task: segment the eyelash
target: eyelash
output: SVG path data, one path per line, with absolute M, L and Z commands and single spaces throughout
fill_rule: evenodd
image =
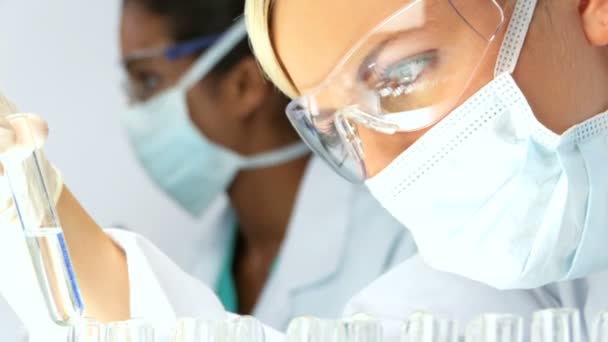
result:
M 143 87 L 145 87 L 147 91 L 153 90 L 158 86 L 160 82 L 160 78 L 157 74 L 153 73 L 149 73 L 145 72 L 146 73 L 141 73 L 137 78 L 140 83 L 141 83 Z
M 364 76 L 361 79 L 369 84 L 371 88 L 375 89 L 381 97 L 396 97 L 410 93 L 414 90 L 414 84 L 424 72 L 428 66 L 436 60 L 436 52 L 426 52 L 421 54 L 406 58 L 386 66 L 380 66 L 378 62 L 370 62 Z

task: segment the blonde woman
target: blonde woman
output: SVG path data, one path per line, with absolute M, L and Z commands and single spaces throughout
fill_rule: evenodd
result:
M 608 241 L 608 107 L 608 0 L 392 0 L 380 2 L 371 0 L 293 1 L 247 0 L 246 12 L 253 49 L 269 78 L 293 100 L 287 108 L 287 115 L 308 144 L 345 178 L 365 184 L 388 211 L 413 233 L 421 254 L 429 265 L 501 288 L 531 288 L 553 282 L 583 277 L 608 267 L 608 256 L 604 247 Z
M 416 248 L 411 237 L 379 204 L 363 186 L 351 184 L 339 177 L 302 142 L 283 113 L 288 99 L 264 79 L 250 49 L 243 19 L 234 21 L 243 12 L 244 0 L 123 0 L 121 23 L 121 49 L 133 106 L 122 116 L 135 153 L 144 169 L 165 194 L 191 215 L 203 218 L 198 239 L 180 238 L 170 226 L 160 230 L 168 239 L 158 242 L 160 249 L 187 251 L 189 261 L 182 263 L 184 270 L 213 287 L 226 309 L 235 313 L 255 315 L 265 323 L 278 329 L 284 329 L 291 318 L 305 314 L 332 316 L 339 314 L 348 299 L 371 281 L 414 253 Z

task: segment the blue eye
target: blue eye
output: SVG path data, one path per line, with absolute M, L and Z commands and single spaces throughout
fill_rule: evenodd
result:
M 402 95 L 411 93 L 415 88 L 415 83 L 428 66 L 437 58 L 435 52 L 428 52 L 415 56 L 406 58 L 386 66 L 381 65 L 375 61 L 368 65 L 367 76 L 365 80 L 370 88 L 375 90 L 381 98 L 390 97 L 397 97 Z

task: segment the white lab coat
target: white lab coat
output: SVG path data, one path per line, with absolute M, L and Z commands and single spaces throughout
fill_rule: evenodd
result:
M 465 323 L 480 312 L 513 312 L 529 317 L 531 311 L 551 307 L 566 306 L 580 308 L 587 325 L 598 312 L 608 306 L 608 296 L 604 295 L 608 280 L 608 272 L 594 274 L 585 279 L 550 285 L 541 289 L 502 292 L 463 278 L 434 270 L 425 265 L 419 257 L 413 257 L 398 266 L 392 271 L 381 277 L 352 299 L 345 311 L 346 315 L 363 312 L 385 319 L 402 319 L 413 311 L 422 310 L 446 314 Z M 159 333 L 159 342 L 168 341 L 172 325 L 177 316 L 200 316 L 219 319 L 229 316 L 210 289 L 200 282 L 182 271 L 153 245 L 143 238 L 133 233 L 112 230 L 108 232 L 125 251 L 128 259 L 131 290 L 131 304 L 133 316 L 147 319 L 156 325 Z M 2 340 L 25 341 L 23 334 L 28 330 L 32 341 L 63 341 L 62 336 L 66 329 L 54 327 L 48 321 L 43 302 L 31 288 L 32 280 L 14 276 L 20 283 L 24 291 L 5 291 L 7 279 L 2 277 L 2 293 L 11 295 L 8 299 L 21 321 L 21 325 L 2 322 Z M 267 342 L 282 342 L 284 337 L 273 329 L 267 328 Z M 22 253 L 10 252 L 14 264 L 28 259 L 24 249 Z M 385 329 L 388 337 L 397 337 L 395 326 L 390 324 Z M 3 272 L 8 271 L 7 262 L 0 264 Z
M 327 178 L 334 174 L 314 171 L 314 162 L 305 180 L 310 187 L 300 193 L 297 206 L 310 200 L 310 207 L 296 212 L 293 222 L 305 222 L 298 228 L 290 227 L 283 249 L 279 267 L 261 298 L 262 309 L 256 308 L 257 313 L 270 321 L 277 317 L 286 317 L 318 308 L 318 304 L 305 302 L 316 300 L 326 302 L 332 306 L 331 310 L 317 312 L 318 316 L 335 317 L 338 303 L 346 301 L 347 296 L 341 293 L 343 287 L 352 292 L 387 268 L 379 259 L 391 263 L 394 256 L 411 252 L 410 247 L 399 240 L 402 235 L 395 231 L 395 241 L 387 240 L 376 233 L 386 222 L 361 199 L 354 188 L 346 183 L 331 189 L 315 187 L 315 173 Z M 529 318 L 532 311 L 550 307 L 567 306 L 580 308 L 587 325 L 600 310 L 608 307 L 608 297 L 604 293 L 608 283 L 608 272 L 594 274 L 585 279 L 547 286 L 541 289 L 502 292 L 463 278 L 431 269 L 418 257 L 412 257 L 368 286 L 351 300 L 343 314 L 347 315 L 362 312 L 384 319 L 402 319 L 414 311 L 421 310 L 446 314 L 465 323 L 480 312 L 514 312 Z M 107 230 L 108 234 L 125 250 L 129 268 L 132 316 L 147 319 L 157 327 L 160 342 L 168 341 L 176 316 L 199 316 L 216 319 L 230 316 L 210 289 L 197 279 L 185 273 L 156 247 L 145 239 L 133 233 L 117 230 Z M 54 326 L 49 320 L 42 297 L 36 287 L 36 283 L 19 227 L 5 228 L 0 244 L 0 292 L 8 303 L 0 304 L 0 341 L 24 341 L 29 337 L 29 341 L 65 341 L 66 329 Z M 268 342 L 283 341 L 283 335 L 268 327 Z M 397 337 L 396 324 L 389 324 L 384 328 L 388 337 Z M 326 235 L 321 226 L 341 227 L 340 233 Z M 363 253 L 366 248 L 377 248 L 387 253 Z M 319 217 L 326 217 L 323 221 L 314 222 Z M 309 242 L 300 244 L 301 239 Z
M 291 318 L 302 315 L 313 315 L 323 317 L 334 317 L 339 316 L 346 302 L 361 289 L 391 268 L 416 252 L 416 248 L 409 233 L 383 209 L 364 187 L 351 184 L 342 179 L 317 157 L 313 157 L 308 165 L 297 196 L 285 240 L 279 252 L 278 262 L 261 295 L 253 314 L 264 323 L 279 330 L 284 330 Z M 132 286 L 137 289 L 132 297 L 132 317 L 143 317 L 156 310 L 148 305 L 163 306 L 164 316 L 153 317 L 157 322 L 170 320 L 172 310 L 182 316 L 196 315 L 197 306 L 178 294 L 194 292 L 181 287 L 194 281 L 186 276 L 171 262 L 147 241 L 119 230 L 109 231 L 130 255 L 130 264 L 146 265 L 132 280 Z M 180 265 L 190 274 L 195 276 L 211 287 L 215 286 L 225 255 L 230 232 L 235 225 L 234 218 L 224 198 L 213 207 L 203 222 L 206 227 L 202 231 L 203 240 L 194 238 L 184 242 L 184 248 L 191 249 L 192 262 Z M 166 293 L 170 298 L 164 302 L 159 298 L 158 302 L 142 297 L 139 289 L 149 290 L 156 282 L 162 286 L 151 293 Z M 7 305 L 0 313 L 6 316 L 5 333 L 15 330 L 8 325 L 22 328 L 17 318 Z M 153 281 L 154 276 L 145 269 L 154 269 L 159 281 Z M 184 283 L 176 283 L 173 279 L 188 278 Z M 143 254 L 131 252 L 140 249 Z
M 561 307 L 570 307 L 580 309 L 583 320 L 582 328 L 585 333 L 599 312 L 608 308 L 608 297 L 605 292 L 608 285 L 608 271 L 593 274 L 586 278 L 549 285 L 538 289 L 501 291 L 471 280 L 455 275 L 438 271 L 427 266 L 419 256 L 413 256 L 374 281 L 351 299 L 339 316 L 348 317 L 357 313 L 364 313 L 388 321 L 384 326 L 386 342 L 398 342 L 400 326 L 394 324 L 395 320 L 402 320 L 415 311 L 423 311 L 442 314 L 460 321 L 461 334 L 466 323 L 481 313 L 514 313 L 526 318 L 526 335 L 533 311 Z M 163 339 L 158 342 L 169 341 L 170 328 L 177 316 L 200 316 L 214 318 L 233 316 L 223 311 L 216 297 L 204 284 L 185 274 L 153 245 L 142 237 L 124 232 L 110 231 L 113 237 L 127 252 L 132 290 L 132 312 L 134 317 L 143 317 L 155 322 Z M 267 342 L 284 342 L 284 336 L 270 327 L 266 328 Z M 154 285 L 155 278 L 158 283 Z
M 576 308 L 581 311 L 583 334 L 590 329 L 595 318 L 601 311 L 608 310 L 608 271 L 597 273 L 582 279 L 548 285 L 538 289 L 499 291 L 485 285 L 451 274 L 437 271 L 427 266 L 419 256 L 414 256 L 395 268 L 371 284 L 349 302 L 344 312 L 346 316 L 362 312 L 389 321 L 384 326 L 385 335 L 392 341 L 397 341 L 400 331 L 398 326 L 392 323 L 396 320 L 402 320 L 410 314 L 417 311 L 431 312 L 455 318 L 459 321 L 462 335 L 466 323 L 469 322 L 481 313 L 515 313 L 525 318 L 525 335 L 529 335 L 529 329 L 533 311 L 542 309 L 563 307 Z M 417 282 L 406 281 L 414 275 Z
M 298 192 L 285 238 L 278 255 L 278 261 L 262 292 L 253 313 L 255 317 L 276 329 L 283 330 L 292 318 L 304 315 L 313 315 L 323 317 L 336 317 L 350 298 L 361 289 L 393 266 L 415 253 L 416 247 L 409 233 L 381 207 L 364 186 L 353 185 L 339 176 L 318 157 L 311 157 Z M 236 223 L 235 217 L 226 198 L 222 197 L 209 209 L 202 222 L 200 237 L 181 242 L 180 248 L 189 249 L 190 261 L 179 263 L 185 271 L 213 287 L 217 282 Z M 168 243 L 157 245 L 163 250 L 173 250 L 176 240 L 167 239 Z
M 212 319 L 222 319 L 228 317 L 223 307 L 212 291 L 199 281 L 183 271 L 150 242 L 138 235 L 121 230 L 110 230 L 106 231 L 126 253 L 129 271 L 131 316 L 135 318 L 144 318 L 158 328 L 160 341 L 167 341 L 174 319 L 181 316 L 200 317 Z M 0 242 L 0 292 L 1 296 L 0 307 L 0 341 L 21 341 L 50 342 L 66 340 L 67 329 L 56 325 L 49 320 L 44 301 L 40 293 L 26 247 L 19 226 L 5 227 Z

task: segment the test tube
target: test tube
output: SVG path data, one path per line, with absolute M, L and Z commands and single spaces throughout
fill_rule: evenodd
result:
M 153 328 L 145 321 L 141 319 L 130 319 L 132 320 L 121 321 L 108 323 L 106 329 L 106 342 L 155 342 L 155 333 Z
M 235 325 L 234 342 L 265 342 L 265 336 L 264 329 L 261 323 L 256 319 L 250 316 L 243 316 L 236 319 L 234 323 Z
M 215 321 L 205 319 L 189 318 L 180 318 L 177 322 L 173 342 L 265 342 L 264 328 L 260 322 L 254 318 L 249 316 L 244 316 L 238 318 L 225 320 Z
M 204 319 L 190 318 L 179 318 L 176 323 L 176 327 L 173 339 L 173 342 L 208 342 L 214 341 L 213 337 L 214 333 L 214 326 L 216 322 Z
M 105 342 L 105 326 L 98 321 L 93 319 L 83 318 L 73 324 L 69 327 L 68 336 L 68 342 Z
M 383 338 L 383 333 L 381 323 L 370 317 L 363 317 L 361 316 L 356 318 L 338 323 L 338 341 L 343 342 L 382 342 Z
M 61 325 L 68 325 L 81 317 L 84 311 L 83 303 L 79 290 L 66 243 L 52 196 L 49 192 L 43 169 L 50 166 L 46 161 L 39 142 L 37 142 L 29 124 L 28 115 L 16 115 L 10 121 L 25 128 L 23 140 L 32 146 L 21 146 L 10 153 L 22 155 L 18 158 L 3 158 L 2 163 L 11 188 L 13 199 L 24 234 L 40 288 L 45 300 L 49 315 L 54 322 Z
M 286 342 L 344 342 L 339 340 L 339 336 L 338 332 L 339 322 L 332 320 L 325 320 L 310 316 L 302 316 L 304 317 L 299 317 L 291 321 L 288 327 Z
M 523 318 L 515 315 L 507 314 L 483 314 L 472 321 L 467 327 L 465 342 L 523 342 Z
M 592 339 L 593 342 L 608 342 L 608 311 L 600 313 L 593 324 Z
M 535 312 L 533 316 L 531 335 L 532 342 L 581 342 L 581 325 L 580 316 L 578 310 L 565 308 L 563 309 L 551 309 Z
M 418 312 L 411 315 L 405 323 L 403 327 L 401 338 L 401 342 L 458 342 L 458 326 L 457 321 L 421 312 Z

